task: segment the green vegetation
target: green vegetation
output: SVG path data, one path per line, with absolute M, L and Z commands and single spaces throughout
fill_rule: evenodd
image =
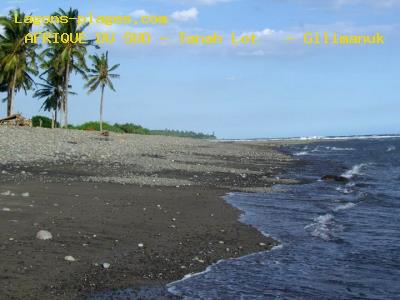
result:
M 52 124 L 53 120 L 47 117 L 43 116 L 35 116 L 33 117 L 32 118 L 32 126 L 35 127 L 52 128 Z
M 112 132 L 129 134 L 152 135 L 158 135 L 167 136 L 182 137 L 200 139 L 216 139 L 216 136 L 214 134 L 210 134 L 198 133 L 191 131 L 164 130 L 151 130 L 135 124 L 130 123 L 109 125 L 109 123 L 103 122 L 103 130 Z M 71 129 L 81 130 L 96 131 L 100 131 L 100 122 L 94 121 L 90 122 L 87 122 L 81 125 L 69 125 L 68 128 Z
M 10 11 L 8 17 L 0 17 L 0 23 L 3 27 L 3 34 L 0 34 L 0 92 L 7 92 L 7 116 L 13 115 L 13 108 L 14 96 L 16 92 L 22 89 L 26 92 L 27 90 L 31 89 L 34 84 L 34 80 L 30 76 L 39 74 L 38 73 L 36 61 L 36 50 L 38 46 L 34 44 L 28 44 L 24 43 L 25 35 L 29 33 L 32 29 L 32 24 L 18 23 L 14 23 L 14 16 L 20 19 L 24 19 L 25 15 L 19 9 Z
M 152 130 L 151 133 L 153 135 L 161 135 L 168 136 L 183 137 L 201 139 L 216 139 L 215 133 L 211 134 L 197 133 L 192 131 L 188 131 L 170 130 L 166 129 L 164 130 Z
M 108 51 L 100 56 L 96 55 L 89 56 L 92 61 L 92 69 L 89 70 L 88 81 L 85 87 L 89 89 L 88 93 L 95 91 L 99 86 L 101 90 L 100 109 L 100 131 L 103 131 L 102 122 L 103 124 L 103 113 L 104 91 L 105 87 L 109 87 L 112 91 L 116 91 L 114 87 L 111 80 L 113 78 L 119 78 L 119 75 L 111 73 L 119 67 L 119 64 L 115 65 L 110 68 L 109 65 L 108 55 Z
M 50 43 L 48 47 L 42 52 L 41 57 L 43 61 L 42 68 L 47 71 L 43 74 L 48 74 L 49 77 L 48 82 L 52 82 L 55 78 L 59 77 L 63 92 L 60 96 L 61 106 L 61 110 L 63 113 L 63 126 L 68 128 L 68 98 L 70 86 L 70 77 L 72 72 L 78 73 L 85 79 L 87 79 L 87 73 L 88 69 L 86 63 L 87 47 L 94 45 L 94 40 L 87 40 L 83 43 L 75 43 L 71 42 L 67 43 Z M 50 23 L 46 24 L 47 31 L 61 35 L 66 34 L 74 36 L 85 31 L 89 24 L 78 25 L 78 21 L 77 21 L 79 14 L 78 10 L 70 8 L 67 12 L 60 8 L 57 12 L 53 13 L 53 15 L 58 17 L 67 16 L 69 20 L 67 23 L 63 24 L 62 23 L 58 24 Z
M 100 123 L 96 121 L 92 121 L 94 122 L 87 122 L 81 125 L 73 126 L 74 125 L 69 125 L 68 128 L 73 129 L 81 130 L 96 131 L 100 131 Z M 118 127 L 111 125 L 105 122 L 103 122 L 103 130 L 119 133 L 124 133 L 124 131 Z
M 124 133 L 133 134 L 138 134 L 147 135 L 151 134 L 151 132 L 150 130 L 139 125 L 136 125 L 131 123 L 128 123 L 124 124 L 116 124 L 113 126 L 120 128 Z

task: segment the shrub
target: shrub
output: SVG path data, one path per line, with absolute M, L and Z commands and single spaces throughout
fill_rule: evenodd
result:
M 178 137 L 182 137 L 200 139 L 216 139 L 216 137 L 214 133 L 211 134 L 199 133 L 191 131 L 186 131 L 172 130 L 167 129 L 163 130 L 151 130 L 151 134 L 156 135 L 171 136 Z
M 132 134 L 137 134 L 148 135 L 150 134 L 150 130 L 139 125 L 133 124 L 134 123 L 118 124 L 117 123 L 113 125 L 116 127 L 120 129 L 125 133 Z
M 49 118 L 44 116 L 36 116 L 32 117 L 32 126 L 35 127 L 40 127 L 40 126 L 44 128 L 51 128 L 52 122 L 53 121 Z
M 88 122 L 81 125 L 75 126 L 74 125 L 74 129 L 83 130 L 87 130 L 100 131 L 100 123 L 98 122 Z M 103 130 L 107 131 L 120 133 L 124 133 L 125 132 L 121 129 L 115 126 L 113 126 L 105 122 L 103 122 Z

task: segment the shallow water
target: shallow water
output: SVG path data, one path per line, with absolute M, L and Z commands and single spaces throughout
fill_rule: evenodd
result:
M 239 193 L 227 195 L 226 200 L 243 211 L 241 221 L 254 226 L 264 233 L 278 239 L 283 244 L 272 251 L 259 253 L 237 259 L 222 261 L 212 266 L 205 272 L 168 285 L 169 291 L 189 299 L 400 299 L 400 286 L 398 282 L 400 275 L 400 138 L 387 139 L 335 141 L 318 142 L 308 145 L 292 146 L 283 150 L 306 162 L 302 166 L 290 171 L 286 176 L 306 179 L 308 183 L 299 185 L 285 186 L 275 186 L 275 192 L 266 194 L 247 194 Z M 321 176 L 328 174 L 341 175 L 349 179 L 348 184 L 320 181 Z

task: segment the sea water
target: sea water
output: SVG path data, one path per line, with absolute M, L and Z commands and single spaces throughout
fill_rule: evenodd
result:
M 274 192 L 265 194 L 234 193 L 227 196 L 226 201 L 243 211 L 241 221 L 280 241 L 281 245 L 270 251 L 252 254 L 241 258 L 221 261 L 201 273 L 188 276 L 183 280 L 167 285 L 169 292 L 187 299 L 400 299 L 400 138 L 377 139 L 320 141 L 304 145 L 290 146 L 281 150 L 293 155 L 299 163 L 283 176 L 300 179 L 303 184 L 274 186 Z M 341 175 L 349 179 L 347 183 L 321 181 L 321 176 L 328 175 Z

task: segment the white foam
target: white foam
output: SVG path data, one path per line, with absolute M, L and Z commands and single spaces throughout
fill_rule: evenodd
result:
M 349 209 L 354 207 L 357 205 L 354 203 L 350 202 L 342 205 L 340 205 L 333 209 L 333 211 L 337 212 L 337 211 Z
M 386 151 L 389 152 L 397 150 L 396 149 L 396 147 L 392 145 L 388 146 L 388 147 Z
M 315 136 L 307 137 L 293 138 L 291 139 L 310 140 L 354 140 L 373 139 L 382 139 L 393 138 L 397 138 L 400 136 L 398 135 L 360 135 L 358 136 Z
M 348 148 L 332 147 L 325 147 L 329 150 L 336 151 L 353 151 L 356 149 L 352 148 Z
M 280 245 L 277 245 L 271 248 L 271 251 L 275 250 L 279 250 L 283 248 L 283 244 L 278 244 Z
M 349 179 L 353 177 L 355 175 L 362 175 L 362 169 L 366 167 L 368 165 L 364 163 L 361 164 L 359 164 L 352 167 L 353 168 L 349 170 L 342 174 L 342 176 L 347 178 Z
M 334 217 L 330 214 L 327 214 L 316 217 L 314 220 L 315 222 L 304 227 L 306 229 L 310 228 L 314 230 L 311 233 L 312 236 L 320 238 L 326 241 L 330 241 L 332 238 L 332 233 L 330 227 L 333 223 Z
M 354 192 L 354 190 L 348 187 L 337 187 L 336 190 L 344 194 L 349 194 Z
M 296 156 L 302 156 L 310 154 L 306 151 L 300 151 L 302 152 L 297 152 L 293 154 Z
M 317 221 L 319 223 L 323 224 L 327 224 L 331 222 L 334 218 L 331 214 L 327 214 L 319 216 L 313 220 Z
M 400 136 L 400 135 L 360 135 L 358 136 L 321 136 L 289 137 L 266 138 L 239 139 L 222 139 L 212 140 L 210 141 L 219 142 L 230 142 L 234 141 L 236 142 L 259 141 L 271 141 L 302 140 L 353 140 L 376 139 L 386 139 L 399 138 Z
M 258 255 L 267 251 L 278 250 L 283 248 L 283 244 L 278 240 L 276 239 L 280 244 L 273 247 L 269 250 L 257 252 L 252 253 L 244 256 L 233 258 L 226 259 L 222 259 L 210 265 L 203 271 L 196 273 L 192 273 L 184 275 L 182 279 L 166 284 L 167 290 L 172 294 L 177 295 L 176 289 L 174 285 L 176 284 L 197 276 L 205 274 L 211 271 L 213 267 L 223 262 L 227 261 L 231 261 L 240 260 L 249 257 L 253 256 Z M 262 232 L 264 235 L 266 234 Z

